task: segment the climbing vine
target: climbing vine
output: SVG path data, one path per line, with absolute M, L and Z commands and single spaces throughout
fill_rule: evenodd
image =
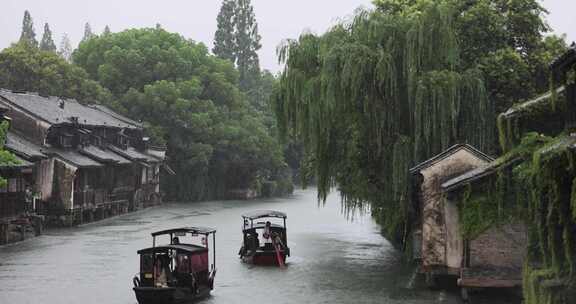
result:
M 4 165 L 19 164 L 20 162 L 16 159 L 14 155 L 4 150 L 4 145 L 6 137 L 8 130 L 8 123 L 6 122 L 0 122 L 0 165 Z M 0 174 L 0 187 L 4 187 L 6 185 L 6 181 Z M 1 120 L 1 115 L 0 118 Z
M 554 138 L 532 132 L 525 134 L 520 143 L 493 163 L 493 169 L 496 173 L 491 178 L 467 186 L 466 190 L 462 192 L 461 217 L 465 238 L 472 239 L 491 226 L 514 221 L 523 221 L 528 229 L 528 251 L 524 274 L 524 293 L 527 304 L 570 303 L 576 289 L 576 212 L 576 170 L 574 163 L 576 156 L 572 150 L 576 139 L 565 134 Z

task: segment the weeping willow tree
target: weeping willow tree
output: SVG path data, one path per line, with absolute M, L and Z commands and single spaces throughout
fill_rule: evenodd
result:
M 308 33 L 301 35 L 299 39 L 287 41 L 279 48 L 279 60 L 286 64 L 273 98 L 281 133 L 301 139 L 304 143 L 307 163 L 302 166 L 315 174 L 320 200 L 324 200 L 331 189 L 337 185 L 348 211 L 370 206 L 373 213 L 380 222 L 388 239 L 398 245 L 405 243 L 409 230 L 408 222 L 411 214 L 408 170 L 411 166 L 436 154 L 456 143 L 470 143 L 486 151 L 493 142 L 494 118 L 482 77 L 477 70 L 461 70 L 457 43 L 449 6 L 430 4 L 417 14 L 405 15 L 366 11 L 358 12 L 351 21 L 339 24 L 320 36 Z

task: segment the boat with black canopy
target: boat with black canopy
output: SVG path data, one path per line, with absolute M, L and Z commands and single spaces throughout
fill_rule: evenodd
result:
M 243 235 L 243 241 L 239 253 L 240 256 L 243 261 L 259 265 L 274 265 L 284 267 L 287 256 L 290 256 L 290 250 L 287 245 L 286 214 L 282 212 L 269 210 L 258 210 L 242 215 L 243 221 L 243 225 L 242 229 Z
M 133 279 L 135 294 L 139 304 L 157 304 L 188 303 L 209 295 L 214 286 L 214 279 L 216 274 L 215 257 L 215 229 L 202 227 L 186 227 L 161 231 L 152 233 L 153 241 L 152 247 L 139 250 L 140 262 L 140 272 Z M 155 238 L 163 236 L 170 238 L 167 244 L 158 246 Z M 210 259 L 210 249 L 213 253 Z

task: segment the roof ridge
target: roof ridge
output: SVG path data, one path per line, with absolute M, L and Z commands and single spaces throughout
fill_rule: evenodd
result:
M 493 161 L 494 159 L 488 155 L 482 152 L 473 146 L 467 143 L 459 143 L 454 145 L 434 156 L 418 164 L 410 169 L 409 170 L 410 173 L 413 174 L 423 169 L 431 166 L 440 161 L 453 154 L 460 149 L 465 149 L 479 157 L 489 162 Z

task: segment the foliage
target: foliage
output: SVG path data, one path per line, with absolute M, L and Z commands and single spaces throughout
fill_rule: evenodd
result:
M 495 172 L 494 177 L 467 185 L 462 194 L 460 208 L 460 215 L 463 236 L 468 239 L 473 239 L 488 228 L 505 223 L 523 221 L 527 217 L 526 194 L 530 192 L 530 176 L 532 172 L 531 162 L 533 153 L 539 149 L 554 142 L 553 138 L 533 132 L 525 134 L 520 143 L 507 153 L 495 160 L 492 165 L 491 171 Z
M 58 53 L 62 58 L 68 62 L 71 62 L 72 50 L 72 48 L 70 40 L 67 34 L 65 33 L 62 38 L 58 52 Z
M 87 22 L 85 25 L 84 30 L 84 34 L 81 42 L 86 41 L 94 37 L 95 37 L 95 35 L 92 30 L 90 24 Z
M 524 222 L 528 230 L 528 251 L 524 274 L 523 290 L 526 304 L 565 304 L 574 298 L 576 267 L 576 202 L 576 170 L 575 163 L 576 157 L 571 147 L 576 143 L 573 138 L 563 135 L 552 138 L 533 133 L 526 133 L 520 144 L 495 161 L 493 170 L 497 173 L 483 181 L 469 184 L 463 194 L 463 199 L 460 205 L 461 219 L 464 235 L 468 239 L 472 239 L 490 227 L 512 222 Z
M 324 199 L 332 186 L 338 185 L 348 207 L 361 208 L 367 202 L 372 204 L 372 209 L 382 223 L 389 239 L 397 244 L 405 241 L 409 211 L 405 203 L 408 199 L 408 167 L 440 152 L 456 142 L 468 142 L 486 150 L 492 141 L 491 126 L 492 108 L 487 98 L 482 79 L 475 69 L 458 72 L 460 60 L 450 7 L 443 5 L 428 4 L 419 14 L 387 14 L 380 12 L 360 12 L 351 23 L 337 25 L 322 36 L 304 34 L 296 41 L 287 41 L 279 54 L 280 60 L 287 63 L 274 96 L 275 107 L 282 133 L 302 139 L 309 161 L 307 165 L 316 174 L 320 199 Z
M 245 91 L 257 86 L 260 69 L 259 60 L 257 52 L 261 47 L 260 41 L 261 37 L 258 32 L 258 27 L 252 5 L 250 0 L 237 0 L 237 10 L 234 21 L 236 28 L 236 41 L 237 49 L 236 53 L 238 70 L 240 75 L 239 83 L 241 88 Z
M 109 91 L 105 89 L 96 82 L 90 79 L 84 70 L 67 62 L 63 59 L 53 52 L 42 51 L 36 48 L 31 48 L 26 45 L 19 43 L 0 51 L 0 87 L 8 89 L 37 92 L 44 95 L 60 96 L 71 98 L 75 98 L 86 103 L 109 102 L 112 96 Z
M 27 12 L 27 9 L 24 13 L 23 21 L 22 26 L 22 30 L 19 42 L 30 47 L 34 48 L 38 47 L 38 40 L 37 42 L 32 18 L 28 10 Z
M 0 165 L 18 164 L 20 162 L 14 157 L 15 156 L 4 149 L 4 144 L 6 139 L 6 135 L 8 131 L 8 127 L 9 127 L 8 123 L 6 122 L 1 121 L 2 117 L 0 114 Z M 0 176 L 0 187 L 4 187 L 6 183 L 6 180 Z
M 258 89 L 260 84 L 260 69 L 259 60 L 257 52 L 261 47 L 260 42 L 261 38 L 258 32 L 258 27 L 252 5 L 250 0 L 227 0 L 223 2 L 218 18 L 218 28 L 215 35 L 215 46 L 213 50 L 214 54 L 223 59 L 227 59 L 236 64 L 239 72 L 239 84 L 241 89 L 245 92 Z
M 213 52 L 217 57 L 228 60 L 235 63 L 237 58 L 236 53 L 237 46 L 234 34 L 235 32 L 235 23 L 234 17 L 236 13 L 236 0 L 224 0 L 217 18 L 217 30 L 215 34 Z
M 264 181 L 274 179 L 285 168 L 281 147 L 270 134 L 264 123 L 263 113 L 257 111 L 246 101 L 246 97 L 238 88 L 239 75 L 230 62 L 209 55 L 206 47 L 160 28 L 131 30 L 101 36 L 82 42 L 74 54 L 74 62 L 85 69 L 91 77 L 104 85 L 117 97 L 120 103 L 112 106 L 132 118 L 145 121 L 150 127 L 152 137 L 156 143 L 166 143 L 171 166 L 175 169 L 177 175 L 163 178 L 163 188 L 171 199 L 198 200 L 224 198 L 229 189 L 255 187 Z
M 456 33 L 461 46 L 461 53 L 462 69 L 479 68 L 484 74 L 490 98 L 495 102 L 496 112 L 502 112 L 511 106 L 513 102 L 524 100 L 536 94 L 547 91 L 549 74 L 548 64 L 552 58 L 556 57 L 566 49 L 565 39 L 555 36 L 543 36 L 550 30 L 544 20 L 544 16 L 547 12 L 537 0 L 484 0 L 472 1 L 450 0 L 435 1 L 452 6 Z M 421 9 L 433 1 L 429 0 L 374 0 L 374 4 L 386 13 L 419 14 Z
M 40 50 L 45 51 L 54 52 L 56 51 L 56 47 L 52 37 L 52 33 L 49 27 L 48 23 L 45 23 L 43 36 L 40 45 Z

